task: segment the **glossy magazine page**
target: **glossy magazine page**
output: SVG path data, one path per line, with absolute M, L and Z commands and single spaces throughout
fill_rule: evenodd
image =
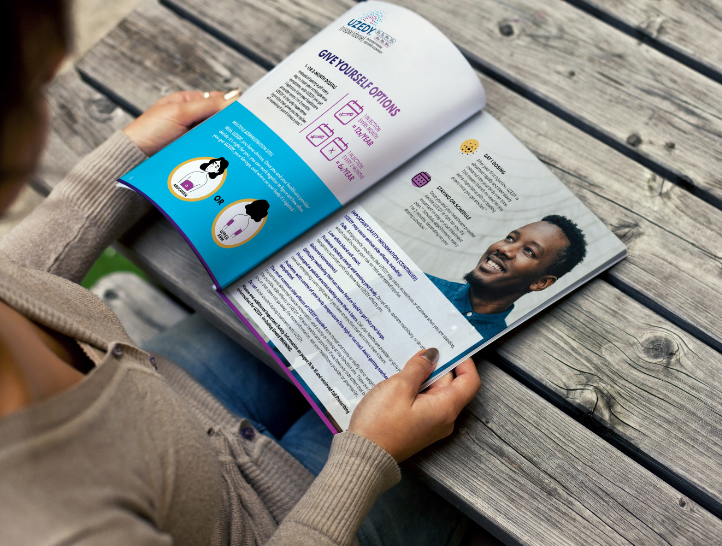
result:
M 225 290 L 222 296 L 268 345 L 284 369 L 305 392 L 333 430 L 346 430 L 354 408 L 373 385 L 397 372 L 418 349 L 433 346 L 440 350 L 440 361 L 425 387 L 483 346 L 626 255 L 625 246 L 540 161 L 488 113 L 482 112 L 465 122 L 347 206 Z

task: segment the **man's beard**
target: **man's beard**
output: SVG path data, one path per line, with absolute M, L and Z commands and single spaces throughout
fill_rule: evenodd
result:
M 477 298 L 482 298 L 485 293 L 488 289 L 487 284 L 481 279 L 475 276 L 474 273 L 475 269 L 466 274 L 463 278 L 469 285 L 470 289 Z

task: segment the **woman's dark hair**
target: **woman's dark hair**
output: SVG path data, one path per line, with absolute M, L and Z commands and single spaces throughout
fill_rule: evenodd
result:
M 229 162 L 222 157 L 214 159 L 200 165 L 201 170 L 205 171 L 210 164 L 215 161 L 220 161 L 220 170 L 216 173 L 208 173 L 208 175 L 211 179 L 215 179 L 217 176 L 221 176 L 229 165 Z
M 57 46 L 68 49 L 67 8 L 65 0 L 0 0 L 0 62 L 0 72 L 3 76 L 3 84 L 0 88 L 0 120 L 6 120 L 9 113 L 22 104 L 27 98 L 31 83 L 26 62 L 27 47 L 47 47 L 47 43 L 30 44 L 22 38 L 33 26 L 41 28 L 40 36 L 46 36 L 51 40 L 58 40 Z
M 264 218 L 267 216 L 268 211 L 269 207 L 269 203 L 265 200 L 256 200 L 251 203 L 247 205 L 245 209 L 247 214 L 256 222 L 260 222 Z

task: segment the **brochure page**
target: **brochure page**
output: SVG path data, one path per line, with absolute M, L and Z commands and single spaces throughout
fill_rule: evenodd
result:
M 370 387 L 394 373 L 420 348 L 434 346 L 440 350 L 440 361 L 425 387 L 483 346 L 626 254 L 625 246 L 541 162 L 488 113 L 482 112 L 465 122 L 315 229 L 226 289 L 223 297 L 264 339 L 272 343 L 288 373 L 304 388 L 325 418 L 345 430 L 354 408 Z
M 223 288 L 331 214 L 414 155 L 484 106 L 485 97 L 480 81 L 456 47 L 427 21 L 405 8 L 380 2 L 365 2 L 353 8 L 296 51 L 228 107 L 124 176 L 120 181 L 146 196 L 175 224 L 202 261 L 217 286 Z

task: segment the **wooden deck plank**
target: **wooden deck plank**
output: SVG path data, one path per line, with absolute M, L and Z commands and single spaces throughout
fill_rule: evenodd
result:
M 715 232 L 722 229 L 720 212 L 673 185 L 666 185 L 642 166 L 606 147 L 496 83 L 486 80 L 491 112 L 516 133 L 613 229 L 626 241 L 630 248 L 630 258 L 615 268 L 609 276 L 612 280 L 645 294 L 693 324 L 701 324 L 700 320 L 710 321 L 705 325 L 713 334 L 720 331 L 718 319 L 707 310 L 716 308 L 709 303 L 721 299 L 717 270 L 720 261 L 709 258 L 722 254 Z M 703 473 L 708 485 L 703 486 L 695 470 L 687 467 L 691 463 L 682 456 L 663 465 L 673 478 L 699 491 L 714 490 L 710 495 L 719 497 L 720 487 L 717 475 L 708 468 Z M 662 450 L 667 437 L 649 439 L 640 435 L 634 449 L 652 453 Z M 146 260 L 150 267 L 175 267 L 156 257 L 158 250 L 150 243 L 135 259 Z M 103 83 L 122 94 L 126 92 L 122 78 L 116 77 Z M 104 68 L 106 76 L 125 73 L 121 63 Z M 102 50 L 96 56 L 108 63 L 120 62 Z M 134 23 L 132 18 L 113 32 L 126 32 Z M 177 283 L 184 278 L 182 270 L 168 275 Z M 93 64 L 85 61 L 82 68 L 93 75 Z M 618 423 L 612 422 L 607 425 L 615 435 Z M 111 36 L 108 43 L 120 43 L 123 39 Z M 632 317 L 627 324 L 631 332 L 636 327 Z M 145 17 L 145 7 L 134 17 Z M 205 39 L 204 35 L 196 33 L 196 41 Z M 655 420 L 640 413 L 639 419 Z M 137 51 L 135 55 L 147 57 L 151 55 Z M 149 73 L 141 75 L 147 79 L 154 77 Z M 686 334 L 682 338 L 696 343 Z M 562 370 L 567 365 L 563 362 L 558 362 Z M 204 296 L 197 295 L 201 306 Z M 681 262 L 670 269 L 671 262 Z M 598 328 L 603 333 L 605 327 L 603 323 Z M 710 458 L 718 453 L 712 448 Z M 170 256 L 167 260 L 176 260 L 178 256 Z M 529 365 L 521 361 L 520 367 Z
M 713 199 L 718 206 L 722 205 L 722 145 L 722 110 L 718 98 L 722 92 L 720 85 L 695 71 L 561 0 L 495 0 L 481 4 L 468 0 L 440 4 L 427 0 L 403 0 L 399 2 L 428 18 L 479 62 L 526 92 L 578 121 L 641 159 L 651 161 Z
M 632 2 L 621 0 L 575 0 L 573 3 L 605 15 L 615 22 L 635 31 L 653 43 L 663 46 L 663 50 L 683 55 L 683 62 L 691 62 L 693 66 L 700 65 L 698 69 L 715 77 L 718 81 L 722 80 L 722 3 L 715 0 L 708 0 L 692 2 L 681 0 L 644 0 Z
M 210 1 L 190 2 L 170 0 L 159 0 L 165 5 L 193 21 L 201 27 L 210 30 L 217 36 L 221 36 L 225 42 L 242 51 L 250 57 L 259 60 L 262 65 L 269 68 L 277 64 L 325 27 L 332 20 L 356 5 L 355 0 L 325 0 L 317 2 L 286 0 L 272 0 L 264 2 L 256 2 L 225 0 L 220 2 Z M 225 27 L 230 20 L 232 27 L 220 33 L 216 31 Z M 273 40 L 269 43 L 269 30 L 273 32 Z M 244 25 L 238 25 L 238 21 L 244 21 Z
M 722 207 L 722 110 L 719 99 L 722 87 L 704 76 L 561 0 L 495 0 L 483 3 L 467 0 L 440 3 L 433 0 L 396 0 L 430 20 L 467 53 L 487 69 L 501 76 L 527 94 L 581 124 L 591 132 L 666 173 Z M 269 33 L 265 40 L 257 40 L 258 33 L 275 27 L 249 24 L 252 19 L 241 14 L 244 3 L 256 9 L 257 3 L 232 0 L 164 0 L 229 41 L 243 43 L 261 58 L 283 58 L 304 41 L 298 36 L 291 43 L 276 33 Z M 318 12 L 323 4 L 327 24 L 352 5 L 350 1 L 317 2 L 298 0 L 276 0 L 265 4 L 265 18 L 272 11 L 281 21 L 300 13 L 297 29 L 308 40 L 322 23 L 314 18 L 314 26 L 306 24 L 305 12 Z
M 563 400 L 584 415 L 595 420 L 652 467 L 677 469 L 678 474 L 671 479 L 685 491 L 694 490 L 695 498 L 705 498 L 705 506 L 712 506 L 715 513 L 722 514 L 722 401 L 719 396 L 722 385 L 722 355 L 679 329 L 602 281 L 595 281 L 585 288 L 509 335 L 496 348 L 497 354 L 511 367 L 558 399 Z
M 608 444 L 521 385 L 490 363 L 481 364 L 482 389 L 458 420 L 456 432 L 448 439 L 424 451 L 410 462 L 422 471 L 428 483 L 482 525 L 508 544 L 551 545 L 558 546 L 630 544 L 643 545 L 717 544 L 719 519 L 708 516 L 700 507 L 617 452 Z
M 47 194 L 51 188 L 61 180 L 79 160 L 103 142 L 117 130 L 124 128 L 134 118 L 111 101 L 107 97 L 83 82 L 76 73 L 66 73 L 55 79 L 47 89 L 48 107 L 51 124 L 51 128 L 45 150 L 38 169 L 31 179 L 31 184 L 42 193 Z
M 208 35 L 153 0 L 148 0 L 101 41 L 102 47 L 94 47 L 82 59 L 78 66 L 83 76 L 105 93 L 132 112 L 140 113 L 161 97 L 178 90 L 195 89 L 204 91 L 240 88 L 244 90 L 266 73 L 263 68 L 224 44 Z

